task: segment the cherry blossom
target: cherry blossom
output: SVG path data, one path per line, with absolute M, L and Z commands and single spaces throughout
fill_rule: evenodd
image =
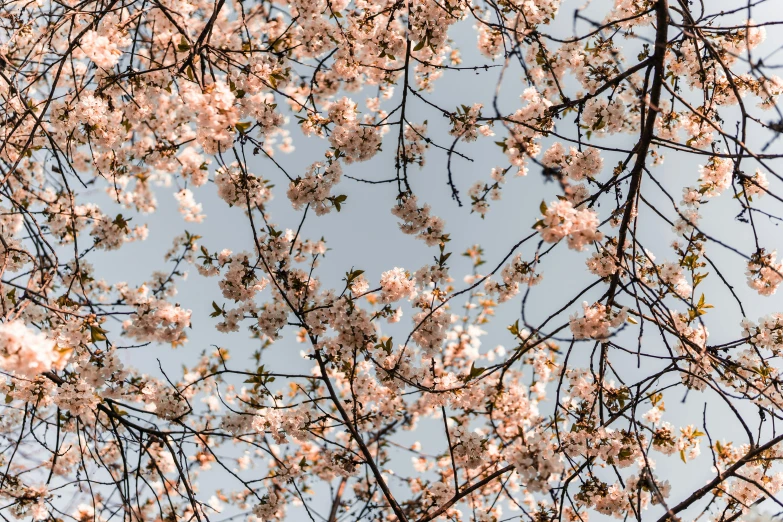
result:
M 0 8 L 0 510 L 3 520 L 149 521 L 280 520 L 454 522 L 637 520 L 767 521 L 783 488 L 782 390 L 783 316 L 778 297 L 783 265 L 777 257 L 783 127 L 777 5 L 769 0 L 736 6 L 653 0 L 593 1 L 581 6 L 555 0 L 371 2 L 364 0 L 168 0 L 112 2 L 6 1 Z

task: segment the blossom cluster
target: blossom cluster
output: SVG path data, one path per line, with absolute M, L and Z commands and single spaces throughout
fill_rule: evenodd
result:
M 684 505 L 705 505 L 716 522 L 764 518 L 748 508 L 783 491 L 783 437 L 774 430 L 783 408 L 783 317 L 772 299 L 783 280 L 783 265 L 775 256 L 781 124 L 773 119 L 783 88 L 765 27 L 775 21 L 742 20 L 743 11 L 702 16 L 686 2 L 616 0 L 571 20 L 558 0 L 371 2 L 364 0 L 171 0 L 113 3 L 8 0 L 0 9 L 0 440 L 0 515 L 4 519 L 179 522 L 246 517 L 248 522 L 291 519 L 495 522 L 523 515 L 533 521 L 585 522 L 594 515 L 641 520 L 655 506 L 685 518 Z M 393 265 L 359 239 L 338 240 L 359 219 L 383 239 L 398 224 Z M 161 267 L 152 254 L 170 231 Z M 709 489 L 687 479 L 712 471 Z M 688 473 L 670 473 L 669 459 L 683 461 Z M 731 319 L 737 312 L 764 315 L 757 321 Z M 748 407 L 759 414 L 759 426 L 747 422 Z M 537 218 L 532 231 L 515 226 Z M 167 220 L 172 205 L 182 219 Z

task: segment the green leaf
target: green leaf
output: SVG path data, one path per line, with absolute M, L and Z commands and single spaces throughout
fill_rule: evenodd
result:
M 180 42 L 177 47 L 178 51 L 183 52 L 187 52 L 191 47 L 187 40 L 186 40 L 184 36 L 181 36 L 181 38 Z
M 692 285 L 695 287 L 699 285 L 709 274 L 709 272 L 702 274 L 698 273 L 694 274 L 693 279 L 694 284 Z
M 127 225 L 130 220 L 131 219 L 126 219 L 121 215 L 123 214 L 118 214 L 113 221 L 113 225 L 114 224 L 121 230 L 125 230 L 125 231 L 129 230 Z
M 235 125 L 236 129 L 242 134 L 246 134 L 246 132 L 253 126 L 252 122 L 240 122 Z
M 352 270 L 351 272 L 347 272 L 346 274 L 346 278 L 347 284 L 349 284 L 358 277 L 364 273 L 364 271 L 362 270 Z
M 341 209 L 341 204 L 345 202 L 347 200 L 347 196 L 345 195 L 339 195 L 335 197 L 328 198 L 333 204 L 334 207 L 339 213 Z
M 486 368 L 478 367 L 475 366 L 475 362 L 472 362 L 470 372 L 466 380 L 467 381 L 473 380 L 474 379 L 478 377 L 486 371 Z
M 107 332 L 100 327 L 96 325 L 91 325 L 90 328 L 91 338 L 91 342 L 105 341 L 107 339 L 105 335 Z
M 269 233 L 272 237 L 277 238 L 281 236 L 282 235 L 282 231 L 279 231 L 275 229 L 271 226 L 268 227 Z
M 543 199 L 539 207 L 539 208 L 542 214 L 546 214 L 548 208 L 544 200 Z
M 515 323 L 507 327 L 511 334 L 515 336 L 518 336 L 520 331 L 519 330 L 519 321 L 518 319 Z

